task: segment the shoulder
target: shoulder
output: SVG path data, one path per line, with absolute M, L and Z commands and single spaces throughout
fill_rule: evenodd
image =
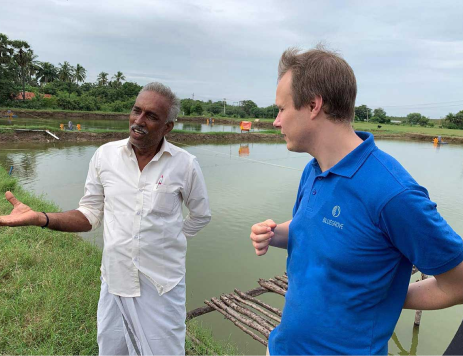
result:
M 370 212 L 373 221 L 377 221 L 385 205 L 395 197 L 402 195 L 408 191 L 417 192 L 428 198 L 428 192 L 424 187 L 420 186 L 405 168 L 394 158 L 388 154 L 376 148 L 369 156 L 355 175 L 352 181 L 352 187 L 354 196 L 361 197 L 362 202 Z
M 370 164 L 370 169 L 374 168 L 370 171 L 370 175 L 375 181 L 382 180 L 384 186 L 393 190 L 418 190 L 427 192 L 425 188 L 419 185 L 415 179 L 411 175 L 395 158 L 379 149 L 376 149 L 371 155 L 368 164 Z
M 190 162 L 190 163 L 196 160 L 196 156 L 181 148 L 166 141 L 166 144 L 171 154 L 171 156 L 178 160 L 187 161 L 185 162 Z
M 128 139 L 129 138 L 121 140 L 109 142 L 105 144 L 104 144 L 97 149 L 97 152 L 100 154 L 107 153 L 115 151 L 117 151 L 122 147 L 127 147 Z

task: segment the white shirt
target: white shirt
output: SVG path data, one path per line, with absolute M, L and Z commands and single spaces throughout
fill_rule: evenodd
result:
M 98 148 L 90 162 L 84 195 L 80 201 L 78 210 L 84 214 L 94 230 L 100 225 L 104 214 L 104 244 L 101 271 L 110 293 L 125 297 L 140 296 L 139 270 L 154 284 L 160 296 L 176 286 L 185 275 L 186 239 L 193 236 L 210 221 L 211 216 L 205 182 L 196 157 L 164 140 L 160 150 L 140 173 L 136 155 L 128 139 L 108 143 Z M 182 213 L 182 201 L 190 211 L 184 220 Z

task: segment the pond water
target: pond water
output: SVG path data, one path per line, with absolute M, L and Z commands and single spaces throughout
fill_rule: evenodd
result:
M 285 144 L 272 144 L 254 143 L 248 145 L 238 144 L 184 146 L 184 148 L 198 157 L 207 183 L 213 217 L 211 223 L 189 242 L 187 258 L 187 311 L 202 306 L 203 301 L 238 288 L 243 291 L 256 288 L 258 278 L 269 278 L 283 273 L 285 269 L 286 250 L 271 249 L 264 257 L 256 257 L 249 238 L 250 226 L 256 222 L 271 218 L 279 223 L 290 219 L 301 173 L 311 156 L 287 151 Z M 53 201 L 64 210 L 75 209 L 82 194 L 89 161 L 98 145 L 92 144 L 22 144 L 3 144 L 0 153 L 0 164 L 7 169 L 14 164 L 13 175 L 18 178 L 24 187 Z M 435 148 L 431 143 L 378 140 L 376 145 L 398 159 L 419 183 L 428 188 L 432 200 L 438 204 L 439 211 L 459 234 L 463 236 L 463 146 L 453 145 Z M 419 331 L 413 328 L 414 311 L 404 311 L 396 328 L 396 335 L 389 343 L 389 352 L 393 354 L 442 354 L 455 333 L 463 317 L 463 305 L 440 311 L 424 311 Z M 213 328 L 213 335 L 218 339 L 229 340 L 237 345 L 244 354 L 265 354 L 265 349 L 215 312 L 198 318 L 204 325 Z M 267 293 L 259 298 L 281 308 L 283 304 L 283 297 Z M 102 246 L 102 230 L 82 235 L 97 245 Z
M 223 125 L 212 123 L 208 123 L 205 118 L 203 123 L 181 122 L 176 121 L 174 129 L 179 130 L 184 130 L 198 132 L 241 132 L 239 125 Z M 43 126 L 60 128 L 60 124 L 64 124 L 67 129 L 69 120 L 63 119 L 22 118 L 14 118 L 11 120 L 5 117 L 0 117 L 0 125 L 13 125 L 20 126 L 25 128 L 33 126 Z M 78 124 L 80 124 L 83 130 L 91 130 L 95 129 L 104 130 L 121 130 L 128 129 L 128 120 L 80 120 L 74 119 L 72 120 L 74 127 Z M 256 128 L 252 128 L 251 131 L 261 131 L 261 129 Z

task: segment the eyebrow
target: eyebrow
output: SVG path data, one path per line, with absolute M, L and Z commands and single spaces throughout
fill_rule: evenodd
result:
M 156 112 L 150 111 L 145 111 L 147 116 L 154 116 L 155 118 L 159 118 L 159 116 Z M 133 110 L 138 110 L 142 111 L 143 110 L 139 107 L 135 105 L 134 105 L 132 109 Z

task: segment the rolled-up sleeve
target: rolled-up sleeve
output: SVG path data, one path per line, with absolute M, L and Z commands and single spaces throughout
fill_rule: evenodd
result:
M 80 199 L 78 210 L 86 217 L 91 225 L 93 230 L 99 227 L 103 219 L 104 209 L 104 191 L 103 186 L 101 183 L 98 171 L 99 151 L 98 149 L 90 161 L 89 168 L 84 190 L 84 196 Z
M 184 202 L 189 211 L 189 213 L 184 220 L 183 231 L 186 237 L 190 238 L 194 236 L 211 221 L 211 214 L 205 181 L 201 169 L 195 157 L 191 162 L 187 175 L 187 182 L 184 193 L 183 191 Z

